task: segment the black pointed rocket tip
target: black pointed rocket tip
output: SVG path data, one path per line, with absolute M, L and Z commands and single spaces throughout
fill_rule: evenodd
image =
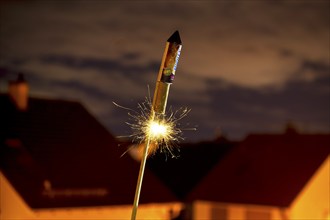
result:
M 175 31 L 169 38 L 167 41 L 168 42 L 173 43 L 182 44 L 182 42 L 180 36 L 179 31 Z

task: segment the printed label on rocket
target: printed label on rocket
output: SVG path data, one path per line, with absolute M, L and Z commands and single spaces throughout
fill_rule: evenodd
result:
M 181 45 L 179 45 L 175 43 L 170 43 L 166 56 L 162 73 L 161 81 L 167 83 L 172 83 L 174 79 L 175 73 L 177 66 L 178 61 L 180 54 L 181 49 Z
M 165 50 L 163 55 L 162 60 L 161 66 L 157 77 L 157 81 L 153 100 L 152 107 L 155 113 L 160 114 L 164 114 L 166 109 L 167 101 L 170 87 L 174 79 L 176 69 L 179 58 L 182 44 L 178 30 L 171 35 L 171 37 L 167 40 Z

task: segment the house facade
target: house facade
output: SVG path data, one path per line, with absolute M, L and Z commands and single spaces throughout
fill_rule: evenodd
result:
M 126 149 L 119 146 L 119 142 L 84 107 L 79 102 L 54 99 L 44 99 L 29 97 L 27 82 L 20 76 L 17 81 L 10 83 L 9 94 L 0 94 L 0 197 L 0 219 L 96 219 L 126 219 L 130 215 L 139 168 L 139 163 L 128 156 L 121 156 Z M 145 171 L 144 185 L 147 189 L 141 197 L 140 202 L 139 216 L 143 216 L 146 211 L 156 219 L 164 219 L 164 216 L 174 215 L 178 208 L 177 197 L 150 171 Z
M 15 189 L 5 176 L 0 171 L 0 219 L 7 220 L 31 220 L 29 219 L 38 220 L 74 220 L 81 219 L 92 220 L 96 219 L 103 220 L 123 220 L 130 219 L 132 207 L 132 204 L 120 205 L 113 205 L 78 207 L 64 207 L 40 208 L 32 208 L 27 204 L 19 193 Z M 138 219 L 169 220 L 178 215 L 183 206 L 183 204 L 179 202 L 169 202 L 167 203 L 155 203 L 141 204 L 138 211 L 137 218 Z
M 330 135 L 312 134 L 284 133 L 286 134 L 251 135 L 241 142 L 236 149 L 232 151 L 212 169 L 208 175 L 202 180 L 188 196 L 188 200 L 194 203 L 193 213 L 194 219 L 253 220 L 279 220 L 323 219 L 329 220 L 329 185 L 330 166 L 329 149 Z
M 209 201 L 194 201 L 193 215 L 192 219 L 215 220 L 219 219 L 224 220 L 289 220 L 313 219 L 322 220 L 330 220 L 329 207 L 329 188 L 330 158 L 328 157 L 302 190 L 290 205 L 286 207 L 270 206 L 248 204 L 230 203 L 224 203 Z

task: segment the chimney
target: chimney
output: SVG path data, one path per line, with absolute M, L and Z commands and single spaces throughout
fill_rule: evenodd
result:
M 9 96 L 16 106 L 18 110 L 23 111 L 27 110 L 28 104 L 28 95 L 29 87 L 27 82 L 24 78 L 23 74 L 21 73 L 20 73 L 15 81 L 9 81 L 9 85 L 8 90 Z
M 290 135 L 294 134 L 298 134 L 298 132 L 295 125 L 292 123 L 294 122 L 288 121 L 285 128 L 285 134 L 289 134 Z

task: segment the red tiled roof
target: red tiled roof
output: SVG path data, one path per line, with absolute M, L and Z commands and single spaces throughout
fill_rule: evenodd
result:
M 285 207 L 289 205 L 328 156 L 330 151 L 330 135 L 303 135 L 291 133 L 280 135 L 250 135 L 235 149 L 231 152 L 222 160 L 216 166 L 189 195 L 187 200 L 205 200 L 222 202 L 256 204 L 279 206 Z

